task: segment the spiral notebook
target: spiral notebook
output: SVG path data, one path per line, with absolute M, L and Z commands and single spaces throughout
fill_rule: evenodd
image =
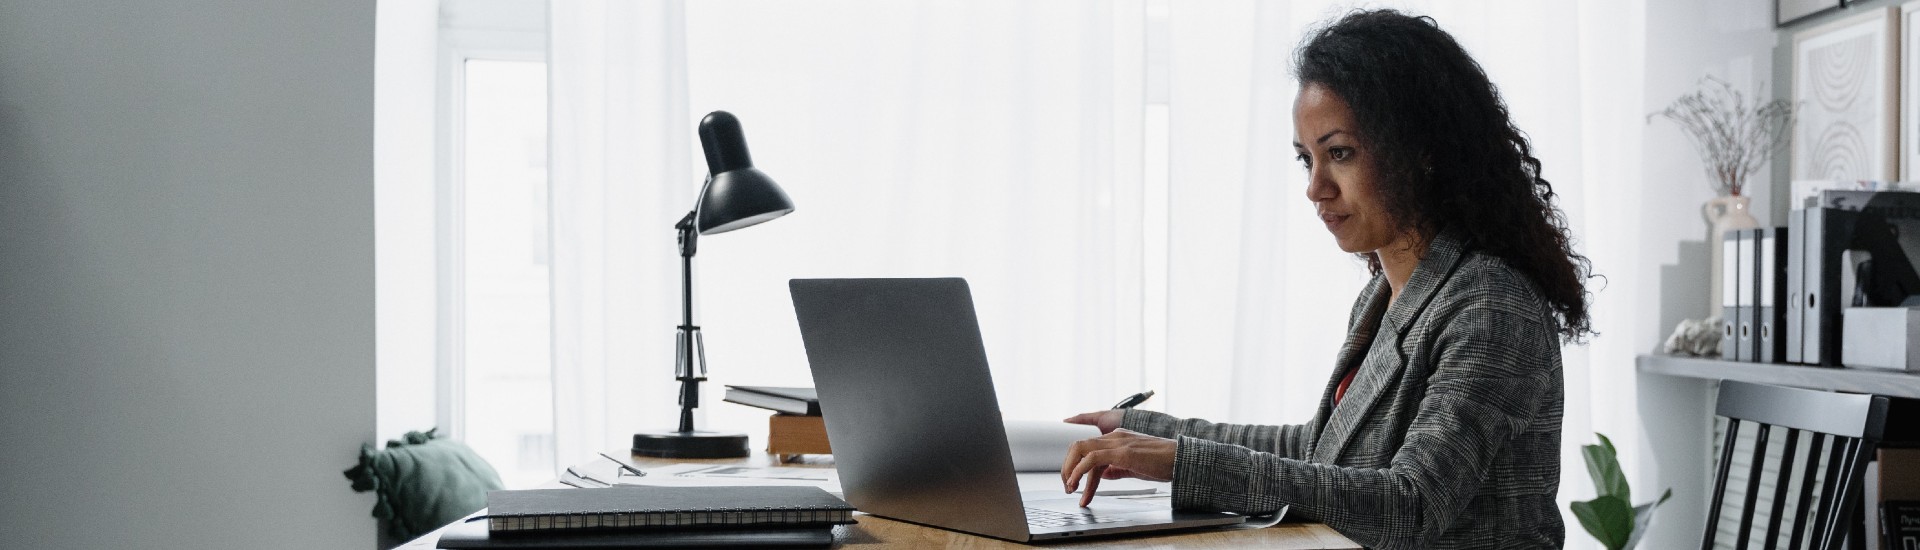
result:
M 703 527 L 728 527 L 751 528 L 820 526 L 852 523 L 853 506 L 817 487 L 797 486 L 736 486 L 678 487 L 619 486 L 587 489 L 548 489 L 493 491 L 488 493 L 488 526 L 491 533 L 549 532 L 557 530 L 606 530 Z
M 435 546 L 441 550 L 597 550 L 637 548 L 745 548 L 749 547 L 812 548 L 828 548 L 834 543 L 832 527 L 725 529 L 691 528 L 687 529 L 592 531 L 549 531 L 492 535 L 485 526 L 476 522 L 472 524 L 456 523 L 443 532 Z

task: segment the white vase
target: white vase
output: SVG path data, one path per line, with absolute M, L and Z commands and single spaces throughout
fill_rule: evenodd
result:
M 1730 194 L 1709 200 L 1703 205 L 1702 213 L 1709 226 L 1710 280 L 1706 317 L 1722 316 L 1724 235 L 1726 231 L 1756 228 L 1760 226 L 1758 220 L 1752 216 L 1749 210 L 1751 197 Z

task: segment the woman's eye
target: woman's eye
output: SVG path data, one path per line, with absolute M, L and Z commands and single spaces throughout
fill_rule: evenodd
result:
M 1296 161 L 1301 163 L 1304 167 L 1311 168 L 1311 160 L 1306 154 L 1302 153 L 1296 153 Z
M 1352 156 L 1352 151 L 1350 148 L 1340 147 L 1329 149 L 1329 155 L 1333 160 L 1340 161 L 1344 161 Z

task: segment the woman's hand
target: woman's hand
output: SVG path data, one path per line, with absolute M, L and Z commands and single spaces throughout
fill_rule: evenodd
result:
M 1065 422 L 1079 424 L 1096 426 L 1102 434 L 1107 434 L 1119 428 L 1124 417 L 1124 409 L 1111 409 L 1079 414 L 1066 419 Z
M 1100 480 L 1129 477 L 1158 481 L 1170 481 L 1178 443 L 1174 440 L 1142 434 L 1123 429 L 1116 429 L 1102 436 L 1078 441 L 1069 447 L 1062 469 L 1062 479 L 1067 493 L 1075 492 L 1083 475 L 1088 480 L 1080 501 L 1080 507 L 1086 507 L 1094 496 Z

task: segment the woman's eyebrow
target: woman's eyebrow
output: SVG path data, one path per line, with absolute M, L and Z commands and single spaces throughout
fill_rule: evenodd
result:
M 1341 129 L 1335 129 L 1330 131 L 1316 140 L 1316 144 L 1323 144 L 1335 134 L 1342 134 L 1347 133 Z

